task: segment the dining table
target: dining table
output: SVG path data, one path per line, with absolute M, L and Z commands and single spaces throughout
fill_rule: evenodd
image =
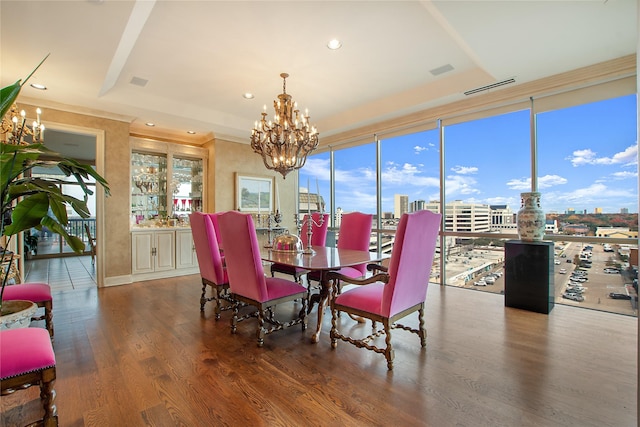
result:
M 336 271 L 342 268 L 362 264 L 377 263 L 391 256 L 385 253 L 320 246 L 312 246 L 312 253 L 307 253 L 292 251 L 282 251 L 271 248 L 261 248 L 261 257 L 262 261 L 277 263 L 293 267 L 298 267 L 310 271 L 318 271 L 320 276 L 320 292 L 310 299 L 309 312 L 312 307 L 312 303 L 318 302 L 318 320 L 316 330 L 312 337 L 312 343 L 318 343 L 324 314 L 331 292 L 330 283 L 327 279 L 327 272 Z

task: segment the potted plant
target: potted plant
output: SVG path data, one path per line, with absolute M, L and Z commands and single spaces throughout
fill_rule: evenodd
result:
M 91 177 L 104 188 L 106 195 L 110 195 L 107 181 L 90 166 L 62 156 L 39 143 L 27 143 L 23 141 L 24 119 L 22 124 L 17 126 L 18 137 L 9 142 L 0 140 L 0 236 L 6 237 L 0 253 L 3 261 L 9 260 L 13 262 L 13 254 L 8 249 L 11 239 L 21 232 L 34 228 L 40 230 L 44 227 L 60 235 L 75 252 L 79 253 L 83 251 L 85 246 L 81 239 L 76 236 L 69 235 L 65 228 L 68 223 L 67 206 L 71 207 L 81 218 L 91 217 L 87 205 L 87 197 L 94 193 L 87 185 L 87 180 Z M 67 177 L 73 177 L 84 193 L 84 198 L 80 199 L 63 193 L 60 184 L 69 182 L 52 177 L 32 177 L 30 172 L 34 167 L 43 168 L 57 168 Z M 14 104 L 23 86 L 35 70 L 44 62 L 45 58 L 24 81 L 19 80 L 12 85 L 0 89 L 0 118 L 4 118 Z M 7 283 L 8 274 L 0 274 L 2 280 L 0 292 L 0 314 L 4 315 L 6 311 L 3 301 L 4 290 Z

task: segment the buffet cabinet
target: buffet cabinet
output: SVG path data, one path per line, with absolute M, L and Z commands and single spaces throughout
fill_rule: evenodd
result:
M 130 194 L 131 214 L 132 281 L 137 281 L 191 274 L 199 272 L 188 216 L 193 212 L 205 210 L 204 200 L 207 157 L 207 149 L 135 137 L 131 140 L 131 159 L 130 166 L 131 188 Z
M 149 229 L 142 228 L 132 230 L 132 274 L 135 281 L 194 274 L 199 272 L 191 230 L 183 227 L 171 228 L 162 228 Z

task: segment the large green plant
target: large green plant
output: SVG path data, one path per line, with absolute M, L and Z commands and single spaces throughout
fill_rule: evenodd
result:
M 85 246 L 80 238 L 68 234 L 66 227 L 68 223 L 67 206 L 71 207 L 81 218 L 89 218 L 90 214 L 87 204 L 88 196 L 94 193 L 86 184 L 90 176 L 105 189 L 105 194 L 109 196 L 109 187 L 107 181 L 90 166 L 62 156 L 40 144 L 16 145 L 0 143 L 0 235 L 7 237 L 7 243 L 1 251 L 3 260 L 7 256 L 9 243 L 12 237 L 23 231 L 33 228 L 40 230 L 44 227 L 60 235 L 75 252 L 79 253 L 83 251 Z M 73 177 L 84 193 L 84 198 L 80 199 L 63 193 L 60 184 L 69 184 L 69 180 L 64 180 L 53 177 L 32 177 L 30 171 L 34 168 L 57 168 L 68 178 Z M 1 117 L 4 117 L 16 100 L 22 87 L 33 73 L 23 81 L 19 80 L 15 83 L 0 90 Z M 0 291 L 0 309 L 8 274 L 3 274 L 2 287 Z M 10 217 L 10 222 L 4 220 Z

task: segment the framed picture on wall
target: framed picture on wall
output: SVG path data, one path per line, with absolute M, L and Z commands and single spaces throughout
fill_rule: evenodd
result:
M 236 208 L 242 212 L 247 212 L 268 213 L 274 210 L 274 177 L 245 175 L 236 172 Z

